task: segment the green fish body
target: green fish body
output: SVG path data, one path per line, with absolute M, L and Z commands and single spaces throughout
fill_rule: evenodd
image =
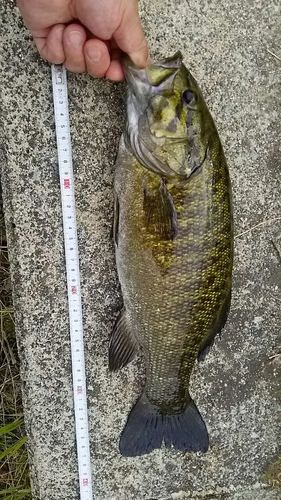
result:
M 181 53 L 172 57 L 141 70 L 127 60 L 124 65 L 128 88 L 126 129 L 120 145 L 115 178 L 115 209 L 114 232 L 117 268 L 125 306 L 117 321 L 111 339 L 109 354 L 109 364 L 112 371 L 125 366 L 134 356 L 140 344 L 142 348 L 146 372 L 146 382 L 141 396 L 132 410 L 120 440 L 121 455 L 132 456 L 145 454 L 162 445 L 184 451 L 208 451 L 208 435 L 204 421 L 189 394 L 189 381 L 195 360 L 203 360 L 215 338 L 225 324 L 230 306 L 231 282 L 233 259 L 233 227 L 230 180 L 222 146 L 212 118 L 196 82 L 182 62 Z

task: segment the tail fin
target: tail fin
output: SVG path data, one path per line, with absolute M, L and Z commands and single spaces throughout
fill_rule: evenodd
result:
M 124 456 L 137 456 L 149 453 L 153 450 L 161 447 L 163 440 L 166 447 L 173 447 L 178 450 L 188 452 L 207 451 L 209 446 L 209 442 L 207 430 L 204 422 L 194 402 L 190 399 L 183 413 L 179 414 L 163 414 L 159 407 L 150 403 L 144 392 L 130 413 L 125 427 L 122 433 L 120 441 L 120 453 Z

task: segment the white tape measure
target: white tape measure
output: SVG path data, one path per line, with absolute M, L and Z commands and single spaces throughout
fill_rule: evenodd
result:
M 88 423 L 85 368 L 82 313 L 80 283 L 79 259 L 77 234 L 73 170 L 72 165 L 72 159 L 68 103 L 66 71 L 63 65 L 52 65 L 52 71 L 53 93 L 60 178 L 65 249 L 69 312 L 72 364 L 72 368 L 77 448 L 80 489 L 80 500 L 93 500 L 92 489 Z

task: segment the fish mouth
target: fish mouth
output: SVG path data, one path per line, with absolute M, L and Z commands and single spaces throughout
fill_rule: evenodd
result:
M 178 51 L 172 56 L 153 63 L 143 69 L 136 66 L 129 57 L 128 55 L 124 54 L 121 60 L 126 79 L 129 85 L 134 81 L 139 81 L 149 86 L 154 94 L 165 90 L 170 87 L 174 79 L 182 64 L 183 57 L 180 51 Z
M 164 68 L 170 68 L 179 69 L 182 63 L 183 59 L 182 53 L 179 51 L 177 51 L 173 56 L 169 57 L 152 64 L 151 66 L 159 67 Z
M 177 51 L 173 56 L 163 59 L 157 62 L 153 62 L 147 67 L 150 68 L 160 68 L 179 69 L 182 63 L 183 57 L 180 51 Z M 124 53 L 125 54 L 122 54 L 121 60 L 123 67 L 125 71 L 143 71 L 142 69 L 135 65 L 128 55 Z

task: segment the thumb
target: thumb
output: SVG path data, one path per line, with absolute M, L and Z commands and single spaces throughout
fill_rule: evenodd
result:
M 134 9 L 134 3 L 130 4 L 133 8 L 124 14 L 122 21 L 113 36 L 119 48 L 129 56 L 135 65 L 141 68 L 145 68 L 150 62 L 148 51 L 148 44 L 145 38 L 136 6 Z

